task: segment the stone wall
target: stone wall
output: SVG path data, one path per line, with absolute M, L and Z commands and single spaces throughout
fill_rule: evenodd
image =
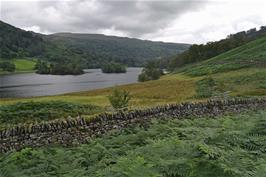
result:
M 165 119 L 174 118 L 179 119 L 189 117 L 193 117 L 197 118 L 202 116 L 215 117 L 222 114 L 234 113 L 238 113 L 249 110 L 262 109 L 266 109 L 266 98 L 261 99 L 235 99 L 223 101 L 213 100 L 202 103 L 187 103 L 166 105 L 143 110 L 137 110 L 126 112 L 120 112 L 113 114 L 103 113 L 90 120 L 86 120 L 80 117 L 73 119 L 60 120 L 32 125 L 17 126 L 13 128 L 1 131 L 0 134 L 0 154 L 14 150 L 19 150 L 25 147 L 37 147 L 46 146 L 50 144 L 59 144 L 63 146 L 74 146 L 82 143 L 86 143 L 90 138 L 104 134 L 111 130 L 115 130 L 136 125 L 134 124 L 147 125 L 151 119 Z

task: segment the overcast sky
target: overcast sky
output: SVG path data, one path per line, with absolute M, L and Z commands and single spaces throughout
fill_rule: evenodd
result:
M 203 43 L 224 38 L 229 34 L 248 29 L 261 26 L 266 25 L 266 0 L 251 0 L 247 1 L 243 0 L 211 0 L 207 1 L 199 0 L 170 0 L 166 1 L 160 0 L 100 0 L 18 0 L 0 0 L 0 6 L 1 10 L 0 15 L 1 20 L 23 29 L 48 34 L 58 32 L 97 33 L 110 35 L 134 37 L 148 40 L 172 42 L 193 43 Z

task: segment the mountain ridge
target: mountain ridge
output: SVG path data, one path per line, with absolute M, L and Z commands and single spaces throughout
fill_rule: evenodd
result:
M 71 33 L 67 32 L 57 33 L 46 35 L 24 30 L 11 25 L 0 20 L 0 40 L 1 44 L 0 49 L 0 58 L 7 59 L 22 57 L 36 57 L 51 62 L 61 62 L 65 63 L 70 62 L 76 62 L 80 63 L 87 68 L 94 68 L 99 67 L 104 63 L 113 61 L 125 64 L 129 66 L 142 66 L 148 60 L 158 59 L 173 56 L 186 50 L 191 45 L 187 44 L 169 43 L 145 40 L 134 38 L 114 36 L 110 36 L 102 34 Z

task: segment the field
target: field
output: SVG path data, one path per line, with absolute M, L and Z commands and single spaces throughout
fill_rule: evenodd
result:
M 34 67 L 36 63 L 36 59 L 12 59 L 14 60 L 10 60 L 15 64 L 16 68 L 15 73 L 28 72 L 34 72 Z M 0 70 L 0 74 L 5 72 L 1 71 Z
M 228 176 L 233 177 L 263 177 L 266 173 L 266 155 L 265 151 L 266 145 L 265 141 L 266 135 L 265 127 L 266 123 L 266 111 L 258 111 L 238 115 L 221 117 L 214 119 L 208 118 L 160 121 L 155 121 L 146 129 L 139 127 L 109 133 L 103 137 L 94 139 L 89 143 L 78 147 L 70 148 L 54 147 L 34 149 L 27 148 L 19 152 L 15 152 L 0 157 L 1 171 L 0 176 L 75 176 L 98 176 L 102 177 L 107 176 L 153 177 L 166 176 L 170 177 L 177 176 L 204 177 L 224 177 Z

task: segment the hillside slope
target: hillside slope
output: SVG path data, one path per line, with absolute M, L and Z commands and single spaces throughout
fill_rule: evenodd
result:
M 36 33 L 25 31 L 10 25 L 1 21 L 0 22 L 0 58 L 6 59 L 18 57 L 28 56 L 32 57 L 35 56 L 39 56 L 43 54 L 44 50 L 44 41 L 41 35 Z
M 243 68 L 266 68 L 266 37 L 261 38 L 234 49 L 217 56 L 199 63 L 190 65 L 184 68 L 180 70 L 183 71 L 187 74 L 193 76 L 198 76 L 211 74 L 229 71 L 236 70 Z
M 181 44 L 157 42 L 143 40 L 123 37 L 107 36 L 99 34 L 84 34 L 62 33 L 47 35 L 39 34 L 32 32 L 22 30 L 6 23 L 0 21 L 0 59 L 10 59 L 26 57 L 36 57 L 53 62 L 77 62 L 82 63 L 83 66 L 90 68 L 100 67 L 104 63 L 112 61 L 120 62 L 132 66 L 142 66 L 147 60 L 156 59 L 173 56 L 186 50 L 190 46 L 187 44 Z
M 168 67 L 169 69 L 173 70 L 177 68 L 179 68 L 187 64 L 194 63 L 196 63 L 207 60 L 213 57 L 215 57 L 219 55 L 246 44 L 250 42 L 261 38 L 266 36 L 266 26 L 261 26 L 259 30 L 255 28 L 246 31 L 242 31 L 237 33 L 228 35 L 225 39 L 222 39 L 218 41 L 210 42 L 205 43 L 207 44 L 194 44 L 190 46 L 188 50 L 180 54 L 179 54 L 173 58 L 172 59 Z
M 131 38 L 123 37 L 109 36 L 98 34 L 89 34 L 67 33 L 57 33 L 50 35 L 46 36 L 48 40 L 61 45 L 70 50 L 77 51 L 81 54 L 85 55 L 87 59 L 89 67 L 94 67 L 108 61 L 112 60 L 126 64 L 130 66 L 141 66 L 145 61 L 153 59 L 159 59 L 172 56 L 180 53 L 188 49 L 189 45 L 187 44 L 178 44 L 172 43 L 156 42 Z

